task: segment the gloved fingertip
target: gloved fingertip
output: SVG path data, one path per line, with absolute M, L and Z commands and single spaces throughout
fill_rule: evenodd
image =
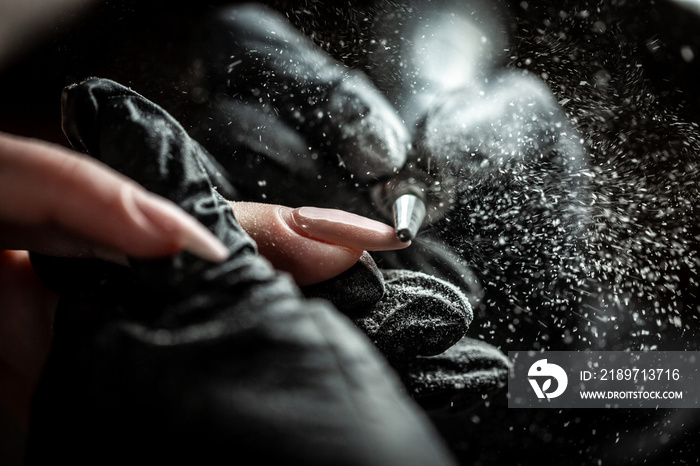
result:
M 64 88 L 61 98 L 62 128 L 72 146 L 77 150 L 91 154 L 98 152 L 100 133 L 98 114 L 100 105 L 103 99 L 109 96 L 130 92 L 127 88 L 111 80 L 94 77 L 90 77 L 81 82 L 75 83 Z
M 454 285 L 423 273 L 404 270 L 382 270 L 385 279 L 386 293 L 383 299 L 374 306 L 371 313 L 355 321 L 390 361 L 401 361 L 413 359 L 417 356 L 429 356 L 442 353 L 453 345 L 465 335 L 473 318 L 472 308 L 464 294 Z
M 410 145 L 409 132 L 390 103 L 373 85 L 366 77 L 354 72 L 341 81 L 330 93 L 328 100 L 328 111 L 332 116 L 331 123 L 336 127 L 339 153 L 342 163 L 358 180 L 363 182 L 392 175 L 404 165 Z
M 371 255 L 365 251 L 356 264 L 346 271 L 337 276 L 318 284 L 301 287 L 301 290 L 307 298 L 327 299 L 340 311 L 347 315 L 352 319 L 365 316 L 374 304 L 381 300 L 385 292 L 385 286 L 383 277 Z

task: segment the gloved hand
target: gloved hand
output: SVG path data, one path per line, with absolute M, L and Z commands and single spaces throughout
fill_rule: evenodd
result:
M 195 29 L 191 40 L 192 72 L 188 97 L 175 113 L 189 131 L 215 158 L 230 181 L 236 186 L 242 200 L 339 208 L 368 216 L 378 216 L 366 191 L 377 179 L 387 177 L 404 165 L 409 144 L 409 135 L 394 109 L 363 73 L 346 67 L 332 58 L 290 25 L 283 16 L 261 6 L 245 5 L 218 10 Z
M 122 464 L 127 461 L 211 463 L 242 458 L 309 464 L 452 464 L 451 456 L 423 415 L 403 392 L 393 371 L 366 338 L 350 322 L 324 301 L 306 301 L 288 277 L 277 273 L 255 251 L 255 245 L 236 222 L 229 206 L 213 187 L 201 162 L 206 153 L 169 115 L 139 95 L 111 81 L 93 79 L 67 89 L 63 98 L 64 128 L 72 144 L 142 184 L 148 190 L 170 198 L 216 234 L 229 248 L 232 256 L 222 264 L 214 264 L 185 253 L 158 261 L 131 260 L 131 268 L 63 290 L 58 310 L 54 346 L 36 395 L 26 464 L 44 464 L 64 458 L 75 464 Z M 71 271 L 59 267 L 64 276 Z
M 511 363 L 499 349 L 481 341 L 464 336 L 473 318 L 471 302 L 478 301 L 478 296 L 466 296 L 462 290 L 448 282 L 429 274 L 407 270 L 379 269 L 370 255 L 366 253 L 354 267 L 331 280 L 312 286 L 302 287 L 302 291 L 308 296 L 324 298 L 330 301 L 368 335 L 400 375 L 408 391 L 425 410 L 442 418 L 451 418 L 483 402 L 486 395 L 501 391 L 505 385 Z

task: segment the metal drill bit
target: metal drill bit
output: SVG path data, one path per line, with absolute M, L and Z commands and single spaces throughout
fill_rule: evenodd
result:
M 426 214 L 426 206 L 422 199 L 415 195 L 411 194 L 403 194 L 393 203 L 393 210 L 394 224 L 397 236 L 402 242 L 407 242 L 413 239 L 417 234 L 419 229 L 422 225 Z

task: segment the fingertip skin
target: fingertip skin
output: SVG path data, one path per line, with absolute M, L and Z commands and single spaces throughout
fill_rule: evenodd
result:
M 362 250 L 325 242 L 302 235 L 293 229 L 285 220 L 292 209 L 278 205 L 239 202 L 233 203 L 236 219 L 257 244 L 259 253 L 272 263 L 276 269 L 290 273 L 298 285 L 304 286 L 322 282 L 336 276 L 352 267 L 359 259 L 363 252 Z

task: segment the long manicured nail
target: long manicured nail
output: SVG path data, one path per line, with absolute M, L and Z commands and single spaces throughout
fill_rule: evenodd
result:
M 385 250 L 401 249 L 411 244 L 402 242 L 397 238 L 394 229 L 390 226 L 377 221 L 341 210 L 311 207 L 302 207 L 291 210 L 283 209 L 282 218 L 292 229 L 305 236 L 318 240 L 359 250 L 377 251 Z
M 139 193 L 134 196 L 136 205 L 140 211 L 155 228 L 161 231 L 171 239 L 180 243 L 183 249 L 203 259 L 215 262 L 222 262 L 228 258 L 230 251 L 217 237 L 192 217 L 180 209 L 174 204 L 166 200 L 150 194 Z

